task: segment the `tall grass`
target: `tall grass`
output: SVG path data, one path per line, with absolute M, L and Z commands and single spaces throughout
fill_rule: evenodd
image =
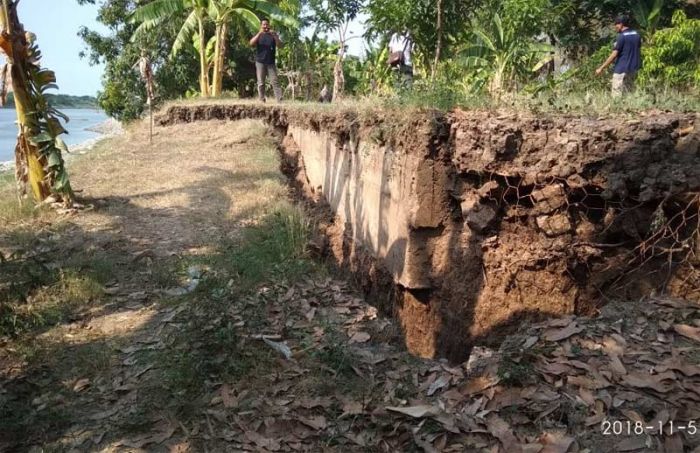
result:
M 241 287 L 249 288 L 276 274 L 282 274 L 287 278 L 293 278 L 309 268 L 310 261 L 306 259 L 306 247 L 311 229 L 310 221 L 306 217 L 300 207 L 294 206 L 288 203 L 280 203 L 268 214 L 263 217 L 259 224 L 244 231 L 242 240 L 225 255 L 228 264 L 239 278 Z

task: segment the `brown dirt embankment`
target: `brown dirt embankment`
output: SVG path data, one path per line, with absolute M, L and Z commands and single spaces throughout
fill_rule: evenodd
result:
M 698 193 L 700 189 L 700 158 L 697 116 L 672 114 L 645 115 L 636 119 L 563 117 L 533 117 L 485 112 L 374 112 L 315 110 L 307 107 L 244 105 L 173 105 L 158 118 L 161 124 L 207 120 L 263 119 L 281 134 L 288 169 L 310 199 L 328 206 L 337 219 L 324 230 L 329 240 L 320 246 L 346 268 L 354 270 L 367 291 L 386 295 L 387 281 L 395 283 L 391 306 L 402 322 L 408 347 L 419 355 L 442 355 L 457 360 L 466 357 L 470 344 L 497 342 L 522 320 L 569 313 L 590 314 L 611 298 L 634 298 L 659 290 L 696 300 L 700 299 L 698 263 Z

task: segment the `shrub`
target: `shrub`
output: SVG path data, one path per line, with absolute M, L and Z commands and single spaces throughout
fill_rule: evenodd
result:
M 700 19 L 689 19 L 683 11 L 679 10 L 674 13 L 672 21 L 672 27 L 660 30 L 652 35 L 650 43 L 643 49 L 644 64 L 640 74 L 640 84 L 647 85 L 669 87 L 681 89 L 700 89 Z

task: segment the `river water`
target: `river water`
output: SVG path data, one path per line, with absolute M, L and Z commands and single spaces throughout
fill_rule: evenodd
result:
M 107 120 L 107 116 L 102 111 L 94 109 L 58 109 L 69 117 L 70 121 L 64 126 L 68 133 L 60 136 L 69 146 L 79 144 L 92 139 L 98 138 L 101 134 L 97 132 L 90 131 L 86 129 L 97 125 Z M 14 151 L 17 137 L 16 114 L 14 109 L 0 109 L 0 162 L 14 160 Z

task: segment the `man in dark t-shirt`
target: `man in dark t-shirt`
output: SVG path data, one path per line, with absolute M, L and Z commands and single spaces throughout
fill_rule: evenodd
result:
M 259 97 L 261 101 L 265 102 L 265 79 L 266 75 L 269 77 L 277 102 L 281 102 L 282 94 L 278 79 L 276 65 L 276 49 L 282 45 L 279 35 L 270 28 L 270 24 L 268 19 L 261 19 L 261 30 L 250 40 L 250 45 L 256 48 L 256 55 L 255 60 L 257 81 Z
M 596 74 L 601 75 L 604 69 L 614 62 L 614 71 L 612 83 L 612 93 L 613 97 L 617 97 L 633 89 L 637 73 L 641 66 L 641 36 L 637 31 L 630 28 L 630 19 L 626 16 L 619 16 L 615 21 L 615 26 L 618 36 L 614 45 L 613 51 L 606 61 L 596 70 Z

